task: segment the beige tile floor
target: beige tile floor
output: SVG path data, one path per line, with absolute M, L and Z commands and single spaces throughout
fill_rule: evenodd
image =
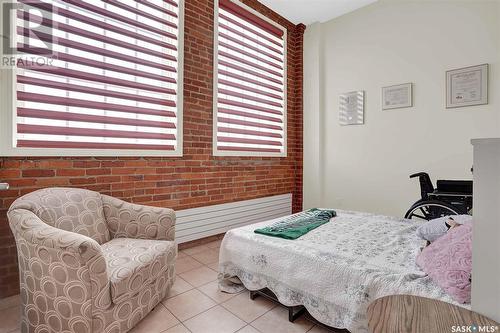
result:
M 286 309 L 258 296 L 254 301 L 250 300 L 248 292 L 243 292 L 237 295 L 224 293 L 218 290 L 217 272 L 218 255 L 220 240 L 207 244 L 194 247 L 180 251 L 176 264 L 177 275 L 175 283 L 168 296 L 145 318 L 130 332 L 133 333 L 251 333 L 327 333 L 328 331 L 302 318 L 297 319 L 293 324 L 288 321 L 288 313 Z M 0 333 L 19 333 L 19 296 L 14 296 L 9 298 L 0 300 Z

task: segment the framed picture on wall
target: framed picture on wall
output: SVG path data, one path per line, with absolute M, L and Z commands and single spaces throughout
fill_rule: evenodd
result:
M 346 93 L 340 95 L 339 117 L 339 121 L 340 125 L 359 125 L 364 124 L 364 91 L 354 91 Z
M 468 67 L 446 71 L 446 108 L 452 108 L 488 104 L 488 64 L 483 64 L 481 65 Z
M 413 106 L 412 87 L 412 83 L 407 83 L 385 87 L 382 88 L 382 108 L 383 110 L 403 108 L 411 107 Z

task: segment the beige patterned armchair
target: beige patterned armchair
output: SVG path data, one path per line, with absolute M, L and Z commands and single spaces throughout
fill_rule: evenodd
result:
M 178 251 L 174 241 L 175 214 L 173 210 L 132 204 L 88 190 L 65 188 L 52 188 L 35 191 L 20 198 L 13 203 L 8 212 L 9 222 L 16 240 L 20 272 L 20 283 L 22 303 L 22 332 L 73 332 L 77 333 L 98 332 L 127 332 L 154 308 L 166 295 L 173 283 L 174 275 L 174 262 Z

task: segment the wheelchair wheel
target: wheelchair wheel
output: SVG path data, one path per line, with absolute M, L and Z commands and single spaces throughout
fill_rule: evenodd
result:
M 449 215 L 456 215 L 463 214 L 460 210 L 455 207 L 451 205 L 441 201 L 429 200 L 423 200 L 417 202 L 409 209 L 405 215 L 405 219 L 420 219 L 429 220 Z

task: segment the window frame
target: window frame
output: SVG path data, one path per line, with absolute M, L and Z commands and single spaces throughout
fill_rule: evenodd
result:
M 233 151 L 218 150 L 217 144 L 218 128 L 217 124 L 218 114 L 218 75 L 219 71 L 218 54 L 218 46 L 219 42 L 218 38 L 219 26 L 219 0 L 214 0 L 214 42 L 213 61 L 214 65 L 213 80 L 213 133 L 212 137 L 213 151 L 213 156 L 227 156 L 250 157 L 287 157 L 288 146 L 287 143 L 287 121 L 288 105 L 287 101 L 288 91 L 288 72 L 287 68 L 288 46 L 287 32 L 286 28 L 280 25 L 254 9 L 237 0 L 228 0 L 241 7 L 256 16 L 271 24 L 277 28 L 283 31 L 284 48 L 283 53 L 284 57 L 283 62 L 284 73 L 283 98 L 283 151 L 278 153 L 268 152 Z
M 0 156 L 75 156 L 79 157 L 98 156 L 120 156 L 137 157 L 158 156 L 179 157 L 183 157 L 183 107 L 184 101 L 183 96 L 184 84 L 184 30 L 185 8 L 185 0 L 178 0 L 179 11 L 178 20 L 178 36 L 177 79 L 176 110 L 177 130 L 176 138 L 177 144 L 175 150 L 155 150 L 133 149 L 112 149 L 74 148 L 40 148 L 18 147 L 15 146 L 17 130 L 17 109 L 16 76 L 16 68 L 0 68 Z M 11 31 L 12 33 L 11 38 L 16 35 L 15 22 L 12 22 Z M 0 24 L 0 35 L 3 35 L 3 28 Z M 3 15 L 3 9 L 0 5 L 0 15 Z

